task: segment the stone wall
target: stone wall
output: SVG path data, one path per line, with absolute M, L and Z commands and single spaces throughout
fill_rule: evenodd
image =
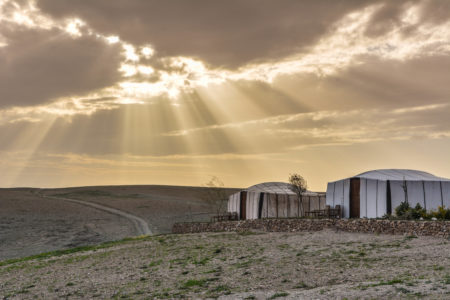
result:
M 319 231 L 327 228 L 339 231 L 367 233 L 398 234 L 402 234 L 424 236 L 429 236 L 450 237 L 450 221 L 419 221 L 397 220 L 359 219 L 257 219 L 255 220 L 231 221 L 211 223 L 175 223 L 172 229 L 172 233 L 187 233 L 210 232 L 235 231 L 247 231 L 254 230 L 272 232 L 288 232 L 311 231 Z

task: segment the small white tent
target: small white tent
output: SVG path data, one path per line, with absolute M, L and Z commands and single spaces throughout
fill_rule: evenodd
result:
M 305 192 L 302 197 L 303 210 L 300 209 L 299 204 L 300 202 L 296 194 L 294 193 L 290 184 L 281 182 L 267 182 L 252 186 L 247 189 L 231 195 L 228 201 L 228 212 L 234 212 L 238 213 L 240 219 L 276 218 L 285 218 L 302 216 L 302 212 L 325 208 L 325 193 Z
M 328 183 L 326 198 L 326 203 L 332 207 L 339 204 L 343 209 L 343 217 L 348 218 L 357 218 L 361 217 L 374 218 L 381 217 L 385 214 L 393 213 L 395 208 L 402 202 L 407 201 L 412 207 L 418 203 L 424 208 L 428 210 L 435 210 L 440 206 L 450 207 L 450 179 L 437 177 L 429 173 L 414 170 L 394 169 L 383 169 L 363 173 L 350 178 Z

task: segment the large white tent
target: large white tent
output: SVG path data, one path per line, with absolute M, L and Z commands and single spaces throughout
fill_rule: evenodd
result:
M 302 196 L 303 209 L 300 209 L 299 204 L 300 202 L 296 194 L 294 193 L 290 184 L 281 182 L 267 182 L 252 186 L 247 189 L 231 195 L 228 201 L 228 212 L 234 212 L 238 213 L 240 219 L 276 218 L 285 218 L 302 216 L 305 211 L 317 210 L 325 208 L 325 194 L 306 191 Z
M 367 172 L 348 178 L 328 183 L 326 197 L 326 203 L 332 207 L 339 204 L 343 209 L 343 217 L 347 218 L 352 217 L 357 217 L 377 218 L 389 213 L 393 213 L 395 209 L 402 202 L 407 201 L 412 207 L 418 203 L 424 208 L 428 210 L 435 210 L 440 206 L 450 207 L 450 179 L 438 177 L 426 172 L 413 170 L 397 169 L 381 169 Z

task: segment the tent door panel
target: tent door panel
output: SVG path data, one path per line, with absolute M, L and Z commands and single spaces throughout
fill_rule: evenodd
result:
M 263 210 L 264 198 L 264 193 L 260 193 L 258 207 L 258 219 L 261 219 L 262 217 Z
M 350 218 L 359 218 L 360 216 L 360 179 L 358 178 L 352 178 L 350 181 Z
M 241 195 L 240 200 L 240 218 L 241 220 L 245 220 L 246 218 L 246 208 L 247 192 L 241 192 L 240 195 Z

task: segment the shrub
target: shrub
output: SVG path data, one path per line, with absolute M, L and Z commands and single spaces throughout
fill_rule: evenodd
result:
M 395 208 L 395 210 L 396 216 L 401 217 L 405 216 L 405 215 L 410 208 L 410 206 L 408 202 L 404 201 L 405 202 L 401 202 L 399 206 Z
M 450 220 L 450 208 L 447 208 L 439 206 L 437 211 L 430 211 L 428 212 L 418 203 L 413 209 L 408 202 L 402 202 L 399 206 L 395 208 L 396 217 L 400 219 L 415 220 L 422 219 L 420 218 L 426 219 L 430 219 L 435 218 L 439 220 Z M 391 217 L 386 215 L 382 218 L 389 218 Z

